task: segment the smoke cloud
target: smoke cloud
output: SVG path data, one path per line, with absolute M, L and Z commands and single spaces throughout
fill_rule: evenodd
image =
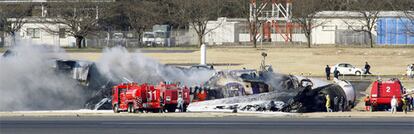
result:
M 0 98 L 0 111 L 25 110 L 39 110 L 72 109 L 80 109 L 84 101 L 81 88 L 77 85 L 76 81 L 58 74 L 53 68 L 56 58 L 65 58 L 67 57 L 61 49 L 57 48 L 38 47 L 33 47 L 33 45 L 19 45 L 11 49 L 13 55 L 6 57 L 0 57 L 0 91 L 2 95 Z
M 124 48 L 118 47 L 113 48 L 109 48 L 105 49 L 103 55 L 97 63 L 97 66 L 101 73 L 113 81 L 118 82 L 122 82 L 126 78 L 135 82 L 142 83 L 148 83 L 157 84 L 162 81 L 171 82 L 180 82 L 184 85 L 190 86 L 195 85 L 200 85 L 208 80 L 214 73 L 214 71 L 208 70 L 185 69 L 172 66 L 165 65 L 160 63 L 156 60 L 145 56 L 138 50 L 134 53 L 130 53 Z
M 59 48 L 42 47 L 31 45 L 19 45 L 11 49 L 13 53 L 11 56 L 4 57 L 0 57 L 0 91 L 3 95 L 0 98 L 0 111 L 33 110 L 52 110 L 75 109 L 81 109 L 89 98 L 88 93 L 85 87 L 79 85 L 79 82 L 66 75 L 59 73 L 54 67 L 56 64 L 56 59 L 68 59 L 69 56 Z M 101 57 L 96 63 L 98 71 L 106 77 L 114 82 L 125 82 L 124 78 L 140 83 L 146 83 L 157 84 L 162 81 L 173 82 L 180 82 L 184 85 L 190 86 L 202 84 L 206 81 L 213 75 L 214 71 L 206 70 L 198 70 L 184 69 L 173 66 L 168 66 L 160 63 L 154 59 L 146 57 L 138 51 L 130 54 L 125 48 L 117 47 L 115 48 L 109 48 L 105 49 Z

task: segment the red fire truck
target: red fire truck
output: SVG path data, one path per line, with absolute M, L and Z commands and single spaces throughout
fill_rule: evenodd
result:
M 132 113 L 137 111 L 144 112 L 163 112 L 164 110 L 168 110 L 168 112 L 175 112 L 178 102 L 177 101 L 180 95 L 184 99 L 184 112 L 190 101 L 190 91 L 187 87 L 181 88 L 174 84 L 169 84 L 161 83 L 156 86 L 145 84 L 139 85 L 136 83 L 123 83 L 113 87 L 112 92 L 112 104 L 114 112 L 118 113 L 122 111 L 126 111 Z
M 112 96 L 112 103 L 113 109 L 115 113 L 118 113 L 122 111 L 126 111 L 132 113 L 138 111 L 147 111 L 159 112 L 163 110 L 163 109 L 160 98 L 160 90 L 155 89 L 153 85 L 144 84 L 140 85 L 136 83 L 123 83 L 113 87 Z
M 168 111 L 169 112 L 175 112 L 178 102 L 178 98 L 181 96 L 184 101 L 183 108 L 185 112 L 186 110 L 186 109 L 190 102 L 190 89 L 189 89 L 186 87 L 181 88 L 176 84 L 166 84 L 163 82 L 162 82 L 155 88 L 158 89 L 161 91 L 161 95 L 162 101 L 164 105 L 164 109 Z
M 391 99 L 392 99 L 394 95 L 398 102 L 398 105 L 400 108 L 402 103 L 401 98 L 404 93 L 404 91 L 401 82 L 397 79 L 389 79 L 391 80 L 384 81 L 378 80 L 374 82 L 373 82 L 371 90 L 370 98 L 368 99 L 370 106 L 371 110 L 373 111 L 392 108 L 391 107 Z

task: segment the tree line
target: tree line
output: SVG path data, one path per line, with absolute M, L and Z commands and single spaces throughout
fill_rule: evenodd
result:
M 253 47 L 256 47 L 257 40 L 256 36 L 259 32 L 262 23 L 258 20 L 253 24 L 250 14 L 249 0 L 119 0 L 115 2 L 75 2 L 67 1 L 46 3 L 44 6 L 48 12 L 39 12 L 39 6 L 35 3 L 16 4 L 10 3 L 0 3 L 0 31 L 13 37 L 25 22 L 25 18 L 30 17 L 44 15 L 47 19 L 42 21 L 66 26 L 65 32 L 71 36 L 76 37 L 76 46 L 82 49 L 82 41 L 88 36 L 93 36 L 98 31 L 105 31 L 109 29 L 128 30 L 134 30 L 137 34 L 140 40 L 144 31 L 150 29 L 156 24 L 168 24 L 176 29 L 193 28 L 197 34 L 199 46 L 203 43 L 204 36 L 212 30 L 207 29 L 207 21 L 211 20 L 215 20 L 219 17 L 240 18 L 245 18 L 247 22 L 252 40 Z M 319 11 L 351 11 L 358 12 L 362 17 L 361 22 L 364 25 L 362 29 L 354 29 L 355 31 L 366 32 L 369 36 L 370 42 L 370 46 L 373 47 L 372 30 L 378 18 L 379 11 L 383 11 L 396 10 L 404 12 L 414 25 L 413 15 L 414 4 L 414 0 L 287 0 L 293 2 L 293 10 L 292 20 L 300 25 L 307 39 L 308 47 L 311 47 L 311 37 L 313 28 L 322 24 L 314 21 Z M 272 1 L 270 0 L 255 0 L 258 4 Z M 48 32 L 62 32 L 49 27 Z M 261 16 L 260 12 L 256 12 L 256 16 Z

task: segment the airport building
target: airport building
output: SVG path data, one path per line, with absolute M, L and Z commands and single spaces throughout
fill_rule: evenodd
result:
M 322 12 L 319 12 L 315 20 L 315 24 L 319 26 L 313 28 L 312 33 L 312 44 L 341 44 L 346 45 L 369 44 L 369 37 L 365 19 L 362 14 L 358 12 L 340 11 L 326 11 Z M 414 45 L 414 23 L 407 18 L 405 12 L 391 11 L 383 11 L 378 13 L 377 18 L 371 18 L 372 21 L 375 21 L 371 32 L 373 35 L 374 44 L 378 45 Z
M 367 29 L 364 23 L 364 18 L 359 12 L 341 11 L 324 11 L 318 13 L 313 21 L 315 26 L 312 30 L 311 40 L 313 44 L 323 45 L 327 44 L 348 45 L 356 45 L 369 44 L 369 37 Z M 373 40 L 376 45 L 414 45 L 414 26 L 413 21 L 406 17 L 404 12 L 392 11 L 385 11 L 380 12 L 371 32 L 373 36 Z M 239 43 L 250 42 L 250 37 L 248 23 L 245 19 L 237 18 L 239 19 L 229 18 L 220 18 L 217 20 L 212 20 L 207 23 L 207 31 L 212 31 L 206 34 L 204 42 L 208 44 Z M 260 35 L 258 41 L 271 42 L 285 42 L 286 27 L 286 23 L 282 23 L 278 26 L 280 30 L 279 31 L 272 27 L 270 30 L 270 39 L 267 40 Z M 293 23 L 293 27 L 291 29 L 290 37 L 293 43 L 294 42 L 306 43 L 307 41 L 304 33 L 299 24 Z
M 300 23 L 296 22 L 291 12 L 292 7 L 291 3 L 271 3 L 272 7 L 267 7 L 255 23 L 260 25 L 256 35 L 252 34 L 251 27 L 251 22 L 255 22 L 254 15 L 250 14 L 250 18 L 231 18 L 221 17 L 207 22 L 206 31 L 203 42 L 209 45 L 244 44 L 249 44 L 253 38 L 257 38 L 257 43 L 285 44 L 283 43 L 304 44 L 308 43 L 304 31 Z M 369 44 L 369 36 L 363 15 L 359 12 L 343 11 L 323 11 L 317 13 L 312 21 L 314 22 L 311 34 L 311 43 L 315 45 L 358 45 Z M 47 2 L 57 2 L 65 0 L 0 0 L 0 3 L 10 3 L 19 4 L 23 2 L 34 2 L 34 7 L 31 15 L 23 19 L 25 22 L 15 36 L 21 39 L 28 40 L 34 44 L 51 45 L 55 45 L 63 47 L 75 47 L 76 39 L 67 33 L 67 26 L 52 22 L 47 20 L 60 19 L 50 14 L 54 13 L 48 10 Z M 374 44 L 379 45 L 414 45 L 414 25 L 413 20 L 414 16 L 406 16 L 414 13 L 410 13 L 399 11 L 380 11 L 377 18 L 370 18 L 375 21 L 371 31 Z M 139 44 L 139 38 L 126 33 L 133 33 L 130 31 L 121 31 L 113 34 L 109 31 L 95 31 L 107 34 L 107 35 L 96 37 L 88 37 L 85 43 L 89 46 L 103 46 L 115 42 L 119 42 L 119 39 L 112 40 L 112 36 L 120 37 L 124 42 Z M 188 29 L 171 29 L 171 41 L 175 46 L 186 45 L 194 45 L 198 44 L 198 35 L 190 24 Z M 11 46 L 13 40 L 5 33 L 1 33 L 0 45 Z M 115 0 L 88 0 L 91 2 L 115 2 Z M 250 10 L 256 9 L 253 4 L 250 4 Z M 7 21 L 19 21 L 15 18 L 11 18 Z

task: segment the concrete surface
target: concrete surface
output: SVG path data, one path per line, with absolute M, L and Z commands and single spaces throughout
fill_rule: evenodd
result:
M 104 134 L 108 133 L 113 134 L 153 134 L 155 133 L 168 134 L 238 134 L 267 133 L 298 134 L 302 133 L 311 134 L 327 134 L 331 133 L 340 134 L 360 133 L 367 134 L 389 134 L 393 133 L 402 134 L 410 134 L 414 133 L 414 120 L 411 118 L 321 118 L 264 118 L 242 117 L 224 117 L 220 118 L 204 117 L 190 118 L 140 117 L 1 117 L 0 126 L 0 134 L 6 134 L 10 133 L 19 134 L 23 133 L 38 134 L 50 133 L 69 134 Z
M 0 112 L 0 117 L 163 117 L 186 118 L 211 117 L 252 117 L 275 118 L 348 118 L 352 117 L 359 118 L 378 118 L 376 117 L 385 118 L 391 117 L 396 118 L 413 118 L 414 121 L 414 112 L 409 112 L 406 114 L 399 112 L 396 114 L 392 114 L 388 112 L 337 112 L 327 113 L 323 112 L 309 113 L 294 113 L 272 112 L 248 112 L 230 113 L 208 112 L 200 112 L 178 113 L 133 113 L 135 114 L 127 113 L 114 113 L 110 110 L 59 110 L 57 111 L 26 111 L 4 112 Z

